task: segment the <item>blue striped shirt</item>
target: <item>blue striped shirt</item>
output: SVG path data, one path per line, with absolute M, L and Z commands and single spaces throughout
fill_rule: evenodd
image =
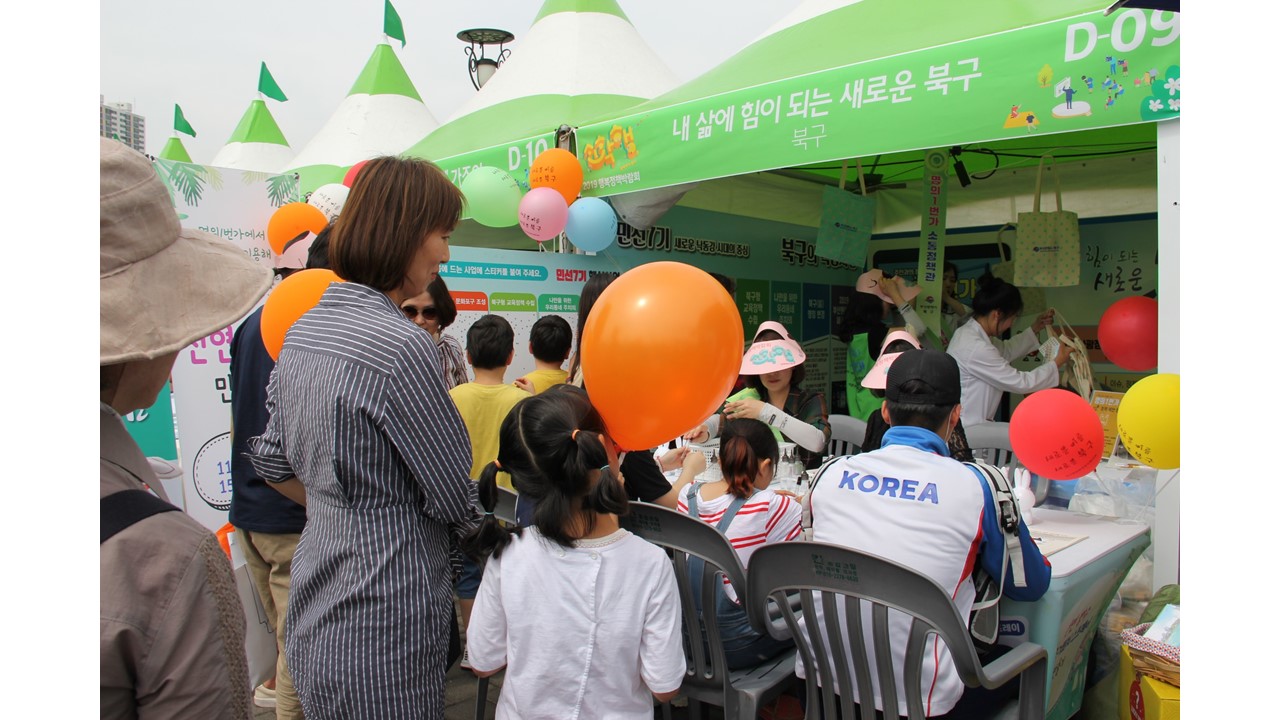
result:
M 409 321 L 385 294 L 355 283 L 334 283 L 317 304 L 290 328 L 268 389 L 269 420 L 265 433 L 251 441 L 253 465 L 264 479 L 275 483 L 296 475 L 307 491 L 307 522 L 294 559 L 285 637 L 286 655 L 307 719 L 366 717 L 443 717 L 445 665 L 459 537 L 476 523 L 475 486 L 467 477 L 471 461 L 468 433 L 445 388 L 440 355 L 429 335 Z

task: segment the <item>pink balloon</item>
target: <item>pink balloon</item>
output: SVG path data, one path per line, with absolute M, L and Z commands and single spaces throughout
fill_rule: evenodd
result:
M 551 187 L 537 187 L 532 189 L 521 199 L 518 210 L 520 226 L 528 236 L 540 242 L 553 238 L 563 231 L 568 219 L 568 206 L 561 194 Z

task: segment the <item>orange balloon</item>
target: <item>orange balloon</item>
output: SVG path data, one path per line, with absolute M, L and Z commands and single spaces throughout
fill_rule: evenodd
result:
M 583 171 L 578 159 L 573 153 L 561 148 L 552 148 L 541 153 L 536 157 L 529 171 L 529 188 L 548 187 L 554 189 L 564 197 L 567 205 L 572 205 L 582 188 L 583 182 Z
M 729 395 L 740 369 L 744 336 L 736 302 L 714 278 L 704 271 L 683 263 L 665 261 L 641 265 L 621 275 L 604 290 L 593 307 L 583 331 L 581 350 L 584 383 L 594 407 L 601 413 L 611 437 L 625 450 L 643 450 L 666 442 L 706 420 Z
M 283 345 L 287 331 L 300 317 L 317 304 L 324 292 L 332 282 L 343 282 L 332 270 L 314 268 L 299 271 L 282 280 L 271 292 L 265 303 L 261 317 L 261 334 L 264 346 L 273 360 L 277 359 Z
M 269 220 L 267 230 L 267 238 L 273 253 L 277 255 L 283 254 L 286 244 L 305 232 L 320 233 L 329 222 L 323 211 L 305 202 L 293 202 L 284 205 L 275 211 Z

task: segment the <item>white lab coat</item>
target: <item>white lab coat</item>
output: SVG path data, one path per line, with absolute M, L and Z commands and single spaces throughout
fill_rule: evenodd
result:
M 1043 389 L 1055 387 L 1059 384 L 1059 369 L 1051 359 L 1032 371 L 1019 371 L 1011 366 L 1009 362 L 1031 352 L 1039 346 L 1038 336 L 1029 328 L 1006 341 L 988 336 L 974 317 L 955 331 L 946 352 L 955 358 L 959 366 L 961 383 L 962 423 L 968 428 L 993 419 L 1004 391 L 1026 394 Z

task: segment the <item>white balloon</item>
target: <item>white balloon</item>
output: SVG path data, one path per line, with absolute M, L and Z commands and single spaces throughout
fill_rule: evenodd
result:
M 348 187 L 340 183 L 329 183 L 314 190 L 306 202 L 322 211 L 331 224 L 341 211 L 350 191 Z

